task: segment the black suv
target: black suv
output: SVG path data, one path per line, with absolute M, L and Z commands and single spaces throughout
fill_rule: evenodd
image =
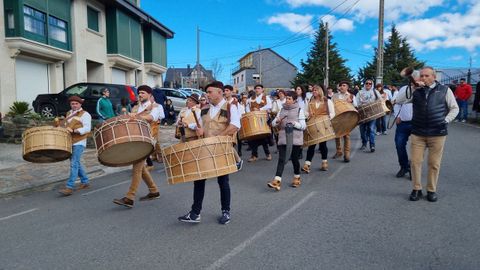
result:
M 98 116 L 96 112 L 96 105 L 98 100 L 101 96 L 101 90 L 106 87 L 110 90 L 110 99 L 114 108 L 119 104 L 122 98 L 127 98 L 131 105 L 135 103 L 137 99 L 136 88 L 132 86 L 112 84 L 96 83 L 79 83 L 71 86 L 57 94 L 44 94 L 38 95 L 32 104 L 35 112 L 47 117 L 49 117 L 65 115 L 70 109 L 68 102 L 68 98 L 73 95 L 77 95 L 85 100 L 82 106 L 82 108 L 91 114 L 92 118 L 96 119 Z

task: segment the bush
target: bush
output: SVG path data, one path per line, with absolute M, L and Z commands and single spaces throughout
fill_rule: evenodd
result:
M 8 111 L 7 115 L 12 117 L 18 115 L 25 115 L 31 113 L 31 108 L 30 110 L 29 105 L 27 102 L 17 101 L 13 103 L 13 104 L 9 109 L 9 113 Z

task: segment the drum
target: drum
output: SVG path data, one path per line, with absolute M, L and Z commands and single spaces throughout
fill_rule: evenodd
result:
M 62 161 L 70 158 L 72 151 L 72 138 L 70 132 L 65 128 L 46 126 L 36 127 L 27 129 L 22 135 L 22 155 L 24 160 L 36 163 L 50 163 Z
M 147 121 L 140 119 L 127 116 L 119 116 L 107 120 L 101 124 L 101 126 L 95 129 L 94 136 L 98 159 L 100 163 L 106 166 L 117 167 L 130 165 L 146 158 L 154 151 L 155 140 L 151 136 L 150 126 Z
M 362 124 L 376 119 L 381 117 L 385 115 L 384 104 L 383 106 L 384 102 L 380 99 L 376 100 L 376 101 L 366 105 L 358 107 L 358 111 L 360 118 L 358 124 Z
M 342 100 L 335 100 L 334 103 L 335 113 L 335 117 L 331 120 L 333 128 L 335 132 L 337 138 L 342 137 L 349 133 L 357 126 L 359 119 L 359 115 L 357 111 L 354 106 L 350 103 Z
M 271 130 L 268 124 L 268 119 L 266 111 L 254 111 L 252 112 L 246 113 L 242 116 L 241 121 L 241 127 L 239 131 L 239 136 L 240 140 L 253 140 L 260 139 L 270 136 Z
M 333 139 L 336 137 L 330 120 L 328 116 L 322 116 L 318 117 L 310 118 L 307 123 L 307 126 L 304 132 L 303 147 L 307 147 L 316 144 Z
M 230 136 L 218 136 L 214 137 L 210 137 L 188 142 L 175 144 L 162 149 L 162 155 L 165 166 L 165 171 L 169 184 L 173 184 L 211 178 L 228 174 L 233 173 L 237 171 L 234 149 L 232 145 L 233 141 Z

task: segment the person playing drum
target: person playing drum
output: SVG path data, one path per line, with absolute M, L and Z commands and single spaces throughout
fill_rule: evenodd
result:
M 263 85 L 259 84 L 254 87 L 255 93 L 249 101 L 249 105 L 246 107 L 246 112 L 249 112 L 262 110 L 269 111 L 272 107 L 272 103 L 270 98 L 264 92 Z M 258 139 L 249 141 L 250 147 L 252 149 L 252 153 L 250 159 L 248 159 L 248 162 L 255 162 L 258 158 L 258 147 L 261 145 L 263 148 L 266 156 L 266 160 L 270 161 L 272 158 L 269 148 L 268 142 L 268 138 Z
M 72 134 L 72 153 L 70 165 L 70 175 L 64 188 L 58 191 L 65 196 L 68 196 L 73 194 L 76 178 L 80 177 L 81 184 L 78 189 L 85 189 L 90 188 L 89 179 L 84 167 L 81 163 L 81 158 L 85 148 L 86 148 L 87 137 L 91 130 L 91 115 L 86 111 L 81 108 L 84 100 L 77 96 L 72 96 L 68 99 L 71 109 L 71 110 L 67 112 L 65 122 L 67 130 Z
M 187 98 L 186 107 L 182 108 L 180 112 L 176 123 L 178 132 L 176 132 L 176 137 L 181 139 L 185 142 L 197 139 L 197 136 L 195 131 L 197 127 L 197 123 L 201 126 L 201 122 L 199 95 L 194 93 Z M 184 134 L 179 130 L 183 128 L 185 134 Z
M 350 132 L 342 137 L 335 139 L 336 147 L 336 153 L 333 157 L 334 159 L 339 157 L 344 156 L 344 162 L 350 162 Z M 332 96 L 332 101 L 339 100 L 345 101 L 353 104 L 356 108 L 356 101 L 355 96 L 350 93 L 349 89 L 350 83 L 347 81 L 343 81 L 339 83 L 339 91 Z M 341 142 L 343 139 L 343 153 L 342 148 Z
M 238 100 L 235 94 L 234 93 L 234 88 L 230 85 L 225 85 L 223 89 L 225 101 L 226 99 L 227 103 L 236 108 L 238 112 L 238 115 L 242 116 L 242 111 L 241 104 L 239 104 Z M 238 170 L 241 170 L 243 166 L 243 159 L 242 161 L 240 152 L 234 151 L 236 162 L 236 163 Z M 234 148 L 236 144 L 240 144 L 238 137 L 238 133 L 236 133 L 234 137 L 235 137 L 234 146 Z
M 370 104 L 374 102 L 381 97 L 380 93 L 374 89 L 373 84 L 373 80 L 366 80 L 364 88 L 358 92 L 356 96 L 357 106 L 364 106 Z M 367 122 L 360 124 L 360 131 L 361 135 L 362 143 L 360 150 L 365 150 L 367 145 L 367 141 L 371 142 L 370 143 L 370 152 L 375 152 L 375 127 L 376 121 L 372 120 Z
M 223 96 L 223 82 L 215 81 L 205 87 L 210 104 L 207 108 L 202 109 L 201 113 L 203 126 L 196 129 L 197 136 L 204 136 L 205 138 L 217 136 L 234 136 L 240 127 L 240 116 L 235 106 L 229 106 Z M 199 223 L 201 219 L 200 212 L 201 214 L 205 188 L 205 179 L 194 181 L 193 204 L 190 212 L 178 218 L 179 221 L 190 223 Z M 218 220 L 219 224 L 226 224 L 230 222 L 230 195 L 229 174 L 217 177 L 220 192 L 221 206 L 222 214 Z
M 306 115 L 307 119 L 313 119 L 316 117 L 329 117 L 331 120 L 335 115 L 334 106 L 331 100 L 324 96 L 324 87 L 321 85 L 314 85 L 312 92 L 312 97 L 306 106 Z M 328 171 L 328 163 L 327 159 L 328 153 L 327 142 L 326 141 L 319 143 L 319 146 L 322 157 L 321 171 Z M 302 171 L 308 173 L 310 172 L 311 162 L 315 153 L 315 144 L 309 146 L 307 152 L 307 156 Z
M 272 122 L 272 125 L 279 128 L 279 137 L 278 144 L 279 156 L 276 173 L 274 179 L 266 184 L 275 191 L 279 191 L 281 187 L 282 176 L 285 164 L 290 156 L 294 169 L 294 177 L 291 186 L 295 188 L 301 186 L 300 172 L 299 155 L 302 150 L 303 140 L 303 131 L 306 127 L 305 118 L 305 114 L 296 101 L 298 95 L 293 91 L 288 91 L 286 94 L 286 101 L 282 108 Z
M 127 193 L 124 198 L 112 200 L 114 203 L 129 208 L 133 208 L 136 192 L 142 178 L 150 191 L 147 195 L 140 198 L 140 201 L 152 200 L 160 197 L 160 194 L 156 185 L 150 173 L 146 168 L 145 163 L 145 158 L 133 164 L 131 184 Z M 158 125 L 158 120 L 164 118 L 164 112 L 162 106 L 156 103 L 151 102 L 152 90 L 148 85 L 140 85 L 138 89 L 139 100 L 138 104 L 133 107 L 132 111 L 129 115 L 133 118 L 140 118 L 150 123 L 150 125 Z

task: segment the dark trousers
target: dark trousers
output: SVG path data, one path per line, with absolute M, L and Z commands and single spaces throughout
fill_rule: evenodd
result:
M 147 166 L 153 166 L 153 164 L 152 160 L 150 156 L 149 155 L 146 159 Z
M 217 181 L 220 189 L 221 209 L 222 210 L 230 211 L 230 205 L 231 195 L 229 183 L 229 175 L 225 175 L 217 178 Z M 193 203 L 192 208 L 192 212 L 197 215 L 199 215 L 202 209 L 205 188 L 205 184 L 206 180 L 199 180 L 194 182 Z
M 239 138 L 238 132 L 237 134 L 237 151 L 239 156 L 241 157 L 242 155 L 242 142 Z
M 407 150 L 406 147 L 409 137 L 411 134 L 412 128 L 411 121 L 407 121 L 409 122 L 402 122 L 398 124 L 397 125 L 395 133 L 395 142 L 398 159 L 399 164 L 402 169 L 410 169 L 410 167 Z
M 249 141 L 250 148 L 252 149 L 252 156 L 257 157 L 258 157 L 258 148 L 260 145 L 262 146 L 266 156 L 270 155 L 270 153 L 267 139 L 266 138 L 262 138 L 264 139 L 261 139 Z
M 283 173 L 285 164 L 286 162 L 286 145 L 280 145 L 278 146 L 279 156 L 277 167 L 276 176 L 281 177 Z M 292 150 L 290 158 L 292 162 L 294 169 L 294 174 L 299 176 L 300 172 L 300 164 L 298 158 L 300 154 L 301 150 L 302 152 L 301 146 L 294 145 L 293 147 L 292 145 Z
M 318 143 L 320 152 L 321 152 L 322 160 L 326 160 L 328 155 L 328 151 L 327 144 L 326 140 L 325 142 Z M 307 150 L 307 154 L 306 161 L 310 161 L 311 162 L 315 153 L 315 149 L 316 145 L 310 145 Z

